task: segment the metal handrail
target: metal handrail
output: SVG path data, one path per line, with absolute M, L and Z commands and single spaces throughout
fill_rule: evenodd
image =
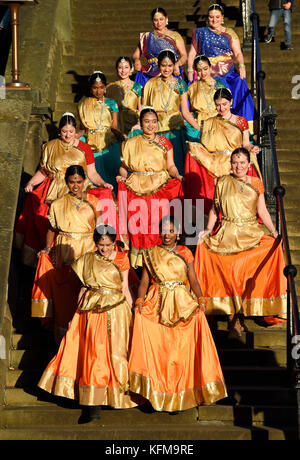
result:
M 268 116 L 263 116 L 266 109 L 266 105 L 264 85 L 265 74 L 262 69 L 259 40 L 258 26 L 259 16 L 256 11 L 255 4 L 255 0 L 251 0 L 252 10 L 251 18 L 252 26 L 252 91 L 257 99 L 257 107 L 259 119 L 258 142 L 261 145 L 262 135 L 264 133 L 268 140 L 269 152 L 271 152 L 272 168 L 268 176 L 273 178 L 273 193 L 275 198 L 276 210 L 276 228 L 281 236 L 287 264 L 284 270 L 284 274 L 287 279 L 287 331 L 286 348 L 287 352 L 286 359 L 288 374 L 291 383 L 297 391 L 298 409 L 298 436 L 300 440 L 300 349 L 298 353 L 300 338 L 300 327 L 299 312 L 295 282 L 295 277 L 297 273 L 297 269 L 293 264 L 290 249 L 283 199 L 285 193 L 285 189 L 281 184 L 277 158 L 275 138 L 276 133 L 274 112 L 270 105 L 268 111 Z

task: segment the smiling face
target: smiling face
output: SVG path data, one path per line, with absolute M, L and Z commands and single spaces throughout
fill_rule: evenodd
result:
M 64 126 L 63 126 L 60 131 L 60 136 L 62 141 L 67 143 L 71 143 L 74 139 L 75 141 L 76 133 L 76 129 L 72 124 L 68 124 Z
M 154 136 L 156 132 L 157 128 L 157 122 L 158 124 L 157 118 L 155 113 L 151 112 L 147 112 L 143 117 L 141 122 L 141 126 L 144 134 L 150 137 Z
M 166 28 L 167 24 L 167 17 L 165 17 L 162 13 L 158 12 L 154 15 L 153 20 L 153 24 L 154 28 L 158 31 L 162 31 Z
M 91 89 L 91 93 L 96 99 L 100 100 L 103 99 L 106 87 L 103 82 L 97 82 L 95 81 L 92 85 L 90 91 Z
M 160 235 L 163 244 L 168 247 L 173 247 L 176 243 L 178 234 L 176 229 L 173 223 L 171 222 L 166 221 L 162 226 L 162 227 Z
M 105 235 L 103 235 L 99 240 L 96 246 L 100 254 L 105 257 L 108 258 L 111 256 L 115 248 L 115 244 L 114 243 L 109 236 Z
M 84 178 L 77 174 L 68 176 L 67 185 L 71 193 L 75 195 L 80 197 L 82 194 L 83 189 L 85 180 Z
M 233 175 L 238 178 L 244 178 L 247 174 L 249 166 L 249 161 L 247 155 L 241 152 L 238 153 L 233 155 L 231 159 L 231 166 Z
M 208 24 L 210 28 L 218 30 L 222 25 L 224 19 L 224 15 L 218 10 L 211 10 L 208 15 Z
M 207 62 L 205 61 L 202 62 L 197 64 L 196 66 L 196 70 L 198 77 L 202 80 L 206 80 L 210 78 L 211 74 L 211 68 Z
M 131 67 L 130 63 L 126 60 L 123 62 L 119 62 L 117 70 L 118 75 L 120 78 L 121 79 L 126 79 L 130 77 L 131 73 Z
M 215 102 L 217 112 L 223 117 L 226 117 L 230 112 L 231 106 L 231 102 L 224 98 L 217 98 Z
M 159 68 L 160 68 L 161 75 L 162 77 L 167 79 L 171 77 L 173 73 L 174 69 L 174 65 L 171 59 L 167 57 L 161 61 Z

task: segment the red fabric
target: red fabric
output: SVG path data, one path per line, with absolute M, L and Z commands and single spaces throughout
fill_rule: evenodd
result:
M 170 209 L 166 202 L 162 203 L 162 207 L 158 210 L 158 206 L 152 206 L 152 212 L 155 207 L 155 213 L 151 212 L 151 203 L 154 203 L 153 200 L 166 200 L 169 202 L 176 198 L 183 199 L 183 190 L 181 181 L 177 179 L 170 179 L 166 185 L 158 191 L 150 196 L 141 196 L 135 195 L 132 191 L 128 190 L 124 182 L 119 182 L 118 191 L 118 202 L 120 215 L 120 219 L 128 226 L 128 230 L 132 247 L 139 249 L 145 248 L 149 248 L 161 243 L 159 232 L 159 222 L 163 216 L 170 213 Z M 132 228 L 135 223 L 138 232 L 135 235 Z M 132 210 L 129 210 L 129 204 L 134 205 Z M 121 198 L 120 192 L 123 192 Z M 135 204 L 132 200 L 136 200 Z M 155 229 L 155 233 L 151 232 Z M 125 198 L 123 202 L 123 197 Z
M 95 163 L 93 152 L 89 144 L 85 143 L 86 142 L 79 141 L 78 148 L 84 152 L 85 154 L 86 163 L 87 165 Z
M 158 136 L 158 142 L 168 151 L 172 149 L 173 147 L 172 142 L 171 144 L 170 140 L 163 136 Z
M 204 212 L 207 216 L 211 208 L 213 201 L 215 186 L 215 179 L 208 173 L 206 168 L 199 163 L 187 152 L 185 163 L 185 199 L 192 199 L 194 207 L 196 204 L 196 199 L 204 199 Z M 251 165 L 248 175 L 251 176 L 258 177 L 257 173 L 254 167 Z
M 237 116 L 237 118 L 235 124 L 243 131 L 248 131 L 249 129 L 248 121 L 242 116 Z

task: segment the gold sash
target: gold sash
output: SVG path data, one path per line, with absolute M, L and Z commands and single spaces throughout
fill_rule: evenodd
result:
M 87 140 L 92 149 L 97 152 L 100 152 L 108 147 L 108 146 L 117 141 L 116 137 L 111 130 L 112 122 L 112 114 L 108 106 L 104 103 L 102 103 L 95 98 L 91 97 L 85 97 L 80 102 L 78 108 L 79 113 L 82 124 L 87 128 L 88 132 Z
M 122 161 L 127 170 L 131 172 L 125 183 L 129 190 L 138 195 L 150 195 L 156 192 L 166 184 L 170 177 L 167 168 L 167 151 L 162 145 L 156 142 L 150 142 L 141 135 L 138 135 L 122 143 Z M 144 174 L 148 172 L 152 174 Z
M 72 264 L 72 267 L 83 284 L 87 289 L 84 298 L 79 307 L 79 311 L 86 312 L 92 310 L 99 313 L 113 309 L 122 303 L 126 300 L 122 290 L 122 284 L 123 278 L 122 273 L 118 266 L 113 261 L 102 256 L 97 252 L 92 253 L 88 253 L 81 257 Z
M 198 307 L 198 303 L 192 296 L 187 286 L 188 280 L 188 270 L 187 265 L 183 257 L 173 252 L 170 252 L 160 245 L 152 248 L 144 250 L 144 257 L 145 263 L 154 281 L 159 287 L 159 303 L 158 308 L 159 322 L 166 326 L 173 327 L 181 321 L 185 322 L 189 320 Z
M 154 77 L 148 81 L 143 90 L 143 105 L 150 105 L 155 109 L 158 115 L 158 128 L 157 132 L 166 132 L 182 128 L 184 125 L 183 119 L 179 109 L 180 107 L 180 101 L 181 97 L 178 91 L 174 87 L 172 90 L 171 83 L 163 81 L 163 79 L 159 77 Z
M 241 129 L 234 124 L 226 120 L 224 120 L 219 116 L 218 116 L 207 119 L 201 123 L 201 134 L 200 143 L 192 142 L 188 142 L 188 146 L 189 152 L 192 157 L 206 168 L 210 175 L 214 177 L 220 177 L 224 175 L 229 175 L 231 170 L 230 155 L 237 148 L 242 147 L 243 139 L 243 135 Z M 250 153 L 251 162 L 255 168 L 257 173 L 261 177 L 259 166 L 257 161 L 256 154 Z
M 68 193 L 68 188 L 65 181 L 65 173 L 68 167 L 74 165 L 81 165 L 86 173 L 86 163 L 85 154 L 78 148 L 74 146 L 67 147 L 59 138 L 46 143 L 44 147 L 40 164 L 40 168 L 44 170 L 48 176 L 52 177 L 53 179 L 48 190 L 45 201 L 48 204 Z M 86 180 L 85 185 L 85 189 L 88 187 L 89 181 Z
M 234 178 L 230 175 L 218 179 L 215 191 L 214 203 L 217 211 L 222 213 L 221 227 L 214 236 L 205 237 L 204 241 L 207 248 L 214 252 L 225 254 L 235 253 L 247 250 L 258 245 L 264 233 L 259 224 L 256 218 L 257 210 L 257 204 L 259 193 L 257 189 L 250 184 L 246 184 L 242 181 Z

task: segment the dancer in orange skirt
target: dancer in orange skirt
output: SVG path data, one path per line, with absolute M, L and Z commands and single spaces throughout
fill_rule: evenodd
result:
M 83 168 L 77 164 L 67 169 L 65 179 L 69 192 L 52 203 L 50 207 L 48 217 L 50 225 L 46 238 L 46 247 L 38 253 L 39 260 L 36 272 L 32 294 L 32 316 L 42 318 L 52 318 L 54 325 L 54 335 L 58 344 L 66 331 L 69 323 L 75 313 L 80 287 L 79 281 L 69 266 L 72 262 L 87 252 L 95 251 L 96 247 L 93 238 L 93 233 L 101 213 L 98 200 L 95 196 L 84 192 L 85 176 Z
M 132 318 L 131 308 L 132 300 L 128 286 L 129 260 L 125 253 L 117 251 L 115 229 L 107 225 L 102 225 L 94 231 L 94 241 L 97 248 L 96 252 L 85 254 L 72 264 L 72 268 L 82 283 L 82 287 L 78 307 L 67 332 L 62 341 L 57 354 L 48 365 L 38 385 L 43 389 L 55 395 L 77 400 L 83 406 L 83 412 L 79 422 L 87 422 L 95 418 L 100 418 L 100 405 L 107 405 L 120 409 L 136 406 L 137 397 L 128 393 L 128 363 L 127 358 Z
M 205 301 L 195 275 L 192 253 L 186 246 L 177 246 L 177 239 L 179 235 L 178 225 L 172 216 L 166 216 L 161 223 L 161 234 L 162 244 L 144 251 L 144 266 L 136 304 L 136 310 L 132 343 L 129 365 L 130 390 L 149 400 L 155 410 L 172 412 L 179 411 L 202 405 L 211 404 L 227 396 L 225 384 L 216 349 L 205 315 Z M 194 294 L 192 296 L 189 285 Z
M 247 172 L 250 164 L 250 154 L 245 148 L 235 149 L 231 156 L 232 174 L 218 179 L 214 199 L 214 204 L 209 214 L 207 229 L 199 234 L 199 243 L 196 250 L 195 259 L 195 270 L 204 295 L 207 300 L 207 315 L 229 315 L 229 338 L 239 338 L 244 327 L 243 316 L 284 316 L 286 312 L 286 294 L 287 284 L 283 271 L 285 264 L 282 248 L 277 232 L 265 205 L 263 184 L 259 178 L 247 176 Z M 211 235 L 216 223 L 219 213 L 223 216 L 219 227 L 215 234 Z M 264 230 L 257 220 L 257 214 L 260 219 L 271 235 L 265 234 Z

